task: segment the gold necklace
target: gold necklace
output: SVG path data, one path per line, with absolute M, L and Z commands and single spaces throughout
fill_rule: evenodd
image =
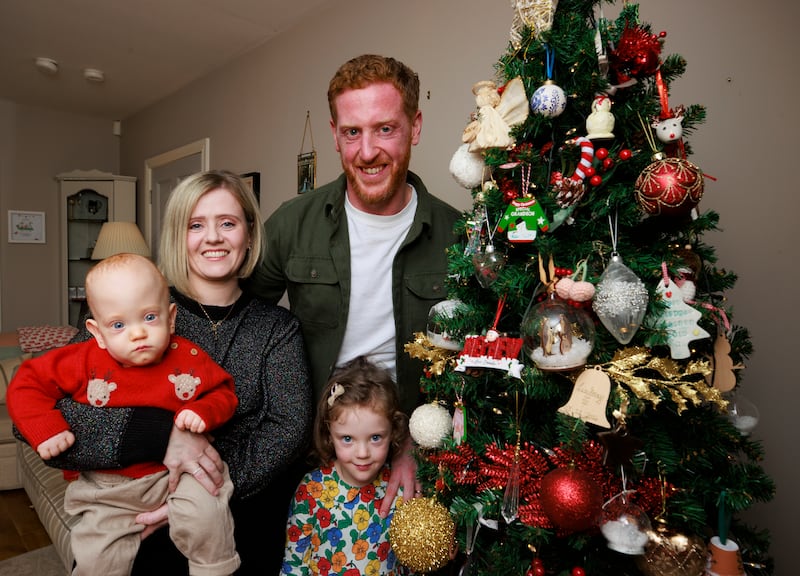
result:
M 217 334 L 217 330 L 220 325 L 230 316 L 237 302 L 235 302 L 229 307 L 227 312 L 223 318 L 215 322 L 211 318 L 204 306 L 199 302 L 197 303 L 206 317 L 210 323 L 212 332 L 216 340 Z

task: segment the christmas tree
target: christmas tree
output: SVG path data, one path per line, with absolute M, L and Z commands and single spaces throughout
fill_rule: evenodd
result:
M 772 574 L 768 534 L 739 521 L 739 512 L 774 495 L 774 483 L 761 469 L 762 447 L 748 435 L 756 420 L 739 397 L 739 380 L 752 349 L 747 330 L 737 324 L 724 294 L 735 284 L 736 274 L 718 267 L 713 247 L 703 242 L 703 233 L 717 229 L 719 215 L 701 208 L 702 193 L 715 193 L 713 179 L 691 161 L 690 135 L 705 121 L 704 106 L 670 103 L 669 88 L 685 72 L 686 60 L 666 52 L 667 34 L 640 20 L 637 5 L 624 3 L 616 19 L 605 19 L 599 0 L 514 0 L 510 39 L 491 80 L 480 80 L 473 88 L 476 107 L 449 168 L 457 181 L 473 195 L 473 207 L 459 223 L 464 242 L 449 249 L 448 300 L 432 308 L 428 329 L 406 345 L 407 352 L 427 364 L 421 385 L 430 402 L 412 414 L 411 427 L 426 493 L 450 511 L 460 549 L 454 565 L 465 574 L 701 575 L 713 555 L 710 573 L 726 573 L 712 551 L 735 549 L 736 574 Z M 424 546 L 404 547 L 398 542 L 400 559 L 428 554 Z

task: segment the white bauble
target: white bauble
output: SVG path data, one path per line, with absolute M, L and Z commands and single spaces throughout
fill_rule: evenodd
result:
M 410 434 L 416 443 L 425 448 L 440 448 L 445 438 L 452 434 L 452 418 L 448 410 L 437 402 L 433 402 L 417 407 L 412 414 L 409 421 Z
M 485 165 L 483 155 L 478 152 L 469 152 L 469 144 L 462 144 L 456 151 L 451 159 L 449 167 L 450 172 L 459 185 L 467 189 L 471 189 L 479 187 L 483 180 Z
M 565 92 L 551 80 L 546 80 L 545 83 L 536 90 L 530 100 L 530 107 L 532 112 L 549 118 L 559 116 L 566 109 L 567 99 Z

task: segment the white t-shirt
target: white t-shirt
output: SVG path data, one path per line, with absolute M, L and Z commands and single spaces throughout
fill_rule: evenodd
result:
M 345 205 L 350 240 L 351 285 L 349 311 L 344 339 L 336 365 L 341 365 L 358 356 L 365 355 L 374 363 L 388 369 L 396 381 L 396 333 L 393 310 L 392 287 L 392 268 L 395 256 L 410 230 L 417 207 L 417 193 L 411 186 L 411 200 L 398 214 L 386 216 L 366 213 L 355 208 L 346 196 Z

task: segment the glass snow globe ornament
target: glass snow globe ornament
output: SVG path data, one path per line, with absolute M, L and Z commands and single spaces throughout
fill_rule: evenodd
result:
M 435 346 L 449 350 L 458 351 L 463 348 L 463 342 L 452 337 L 447 331 L 445 327 L 445 322 L 455 317 L 459 312 L 464 310 L 465 306 L 460 300 L 444 300 L 434 305 L 429 311 L 427 323 L 427 339 Z
M 755 404 L 743 395 L 737 392 L 727 395 L 728 402 L 728 417 L 742 436 L 748 436 L 756 426 L 759 420 L 759 412 Z
M 646 513 L 638 506 L 628 501 L 624 494 L 617 499 L 610 501 L 604 508 L 599 523 L 600 530 L 606 539 L 608 548 L 624 554 L 633 555 L 640 555 L 645 553 L 645 548 L 649 540 L 649 534 L 651 530 L 651 523 Z
M 649 298 L 647 289 L 642 281 L 623 262 L 618 253 L 614 252 L 611 256 L 609 264 L 601 276 L 596 288 L 594 299 L 592 307 L 604 326 L 620 344 L 628 344 L 639 329 L 647 308 Z
M 521 332 L 524 351 L 540 370 L 554 371 L 575 369 L 585 365 L 594 345 L 595 331 L 591 317 L 583 309 L 570 306 L 551 292 L 546 299 L 530 307 L 522 319 Z

